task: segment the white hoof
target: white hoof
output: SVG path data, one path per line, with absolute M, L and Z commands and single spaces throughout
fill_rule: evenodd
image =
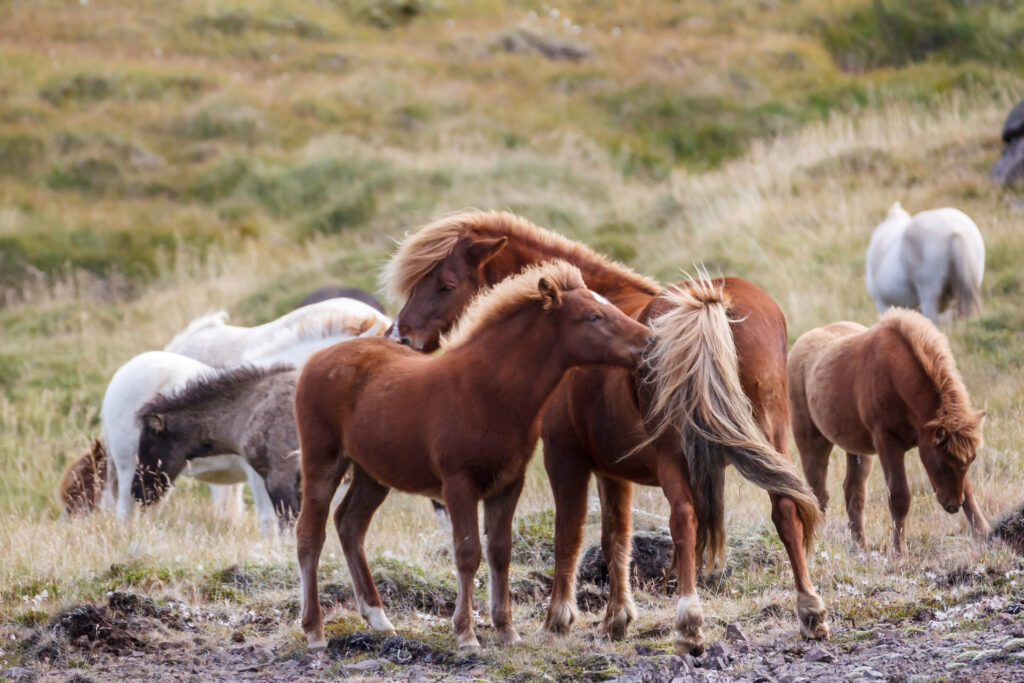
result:
M 370 607 L 365 608 L 362 616 L 371 628 L 377 631 L 388 632 L 392 634 L 396 633 L 396 629 L 388 619 L 380 607 Z

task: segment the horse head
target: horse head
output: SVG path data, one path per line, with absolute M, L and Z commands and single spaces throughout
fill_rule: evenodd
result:
M 188 459 L 211 452 L 212 448 L 196 431 L 177 424 L 171 416 L 158 413 L 148 413 L 142 416 L 142 430 L 140 435 L 138 453 L 138 465 L 133 479 L 132 488 L 133 497 L 145 504 L 151 504 L 159 500 L 170 487 L 172 483 L 184 469 Z
M 630 367 L 636 367 L 655 340 L 649 328 L 625 314 L 604 297 L 584 287 L 561 291 L 557 284 L 542 277 L 537 285 L 546 311 L 558 310 L 559 336 L 565 346 L 565 352 L 574 364 L 606 364 Z
M 420 351 L 431 352 L 439 348 L 440 336 L 451 329 L 459 316 L 479 290 L 488 285 L 484 270 L 485 265 L 495 257 L 508 242 L 508 237 L 484 239 L 468 235 L 458 240 L 450 253 L 439 261 L 415 286 L 387 334 L 389 338 Z
M 964 501 L 967 472 L 976 457 L 978 448 L 981 444 L 980 427 L 985 415 L 984 411 L 978 411 L 962 420 L 956 425 L 944 424 L 937 420 L 930 421 L 920 430 L 918 448 L 922 462 L 940 504 L 950 514 L 957 513 Z

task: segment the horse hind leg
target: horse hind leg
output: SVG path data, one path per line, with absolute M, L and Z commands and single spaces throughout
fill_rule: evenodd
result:
M 804 528 L 795 503 L 791 498 L 771 494 L 772 512 L 772 520 L 787 552 L 793 572 L 797 593 L 797 611 L 802 637 L 809 639 L 826 639 L 830 637 L 831 631 L 827 621 L 827 611 L 811 580 L 806 559 L 806 548 L 804 544 Z
M 375 480 L 357 465 L 353 465 L 354 470 L 352 480 L 347 492 L 334 514 L 335 524 L 353 582 L 355 598 L 360 614 L 371 628 L 378 631 L 394 634 L 395 628 L 385 615 L 381 599 L 372 577 L 366 558 L 364 548 L 365 537 L 374 513 L 387 497 L 389 489 Z
M 602 550 L 609 569 L 609 597 L 605 617 L 599 630 L 613 640 L 624 638 L 629 624 L 635 620 L 637 613 L 631 594 L 629 579 L 632 545 L 632 521 L 631 516 L 632 486 L 630 482 L 607 478 L 599 476 L 598 483 L 602 514 Z
M 670 507 L 670 529 L 674 544 L 675 569 L 677 573 L 679 598 L 675 618 L 675 649 L 678 654 L 700 655 L 704 651 L 705 643 L 702 629 L 703 617 L 701 602 L 696 588 L 697 556 L 696 546 L 697 530 L 697 519 L 688 476 L 685 466 L 666 457 L 660 457 L 658 465 L 659 482 L 668 500 Z
M 863 550 L 866 546 L 866 538 L 864 524 L 864 510 L 867 492 L 867 483 L 874 461 L 874 457 L 847 453 L 847 469 L 844 481 L 844 491 L 850 530 L 854 544 Z

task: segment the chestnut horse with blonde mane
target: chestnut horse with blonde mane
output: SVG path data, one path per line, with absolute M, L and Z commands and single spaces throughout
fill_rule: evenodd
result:
M 838 322 L 807 332 L 798 339 L 791 352 L 789 366 L 790 391 L 794 435 L 808 481 L 818 497 L 823 513 L 829 498 L 826 487 L 829 457 L 835 444 L 848 453 L 844 490 L 851 533 L 857 546 L 865 547 L 864 512 L 868 476 L 877 453 L 885 476 L 893 525 L 893 552 L 901 558 L 907 555 L 904 526 L 911 499 L 904 462 L 905 452 L 915 446 L 940 503 L 947 512 L 954 515 L 962 506 L 976 536 L 986 537 L 991 530 L 975 500 L 967 473 L 980 445 L 983 412 L 974 411 L 945 336 L 924 315 L 905 309 L 891 309 L 871 329 L 852 322 Z
M 703 651 L 702 612 L 696 589 L 697 563 L 721 561 L 724 555 L 724 466 L 733 463 L 744 477 L 770 492 L 772 517 L 794 569 L 801 633 L 808 638 L 828 637 L 826 611 L 811 582 L 805 556 L 818 516 L 817 501 L 788 457 L 788 422 L 785 320 L 775 301 L 753 284 L 740 278 L 688 281 L 663 289 L 658 283 L 565 238 L 507 212 L 462 212 L 434 222 L 407 236 L 386 268 L 382 280 L 392 301 L 405 302 L 389 336 L 419 350 L 430 351 L 479 289 L 499 282 L 536 263 L 559 257 L 578 266 L 588 287 L 606 297 L 627 315 L 650 325 L 658 340 L 644 365 L 642 382 L 630 371 L 619 368 L 574 369 L 552 397 L 543 414 L 544 457 L 556 505 L 556 568 L 545 629 L 564 634 L 576 617 L 575 578 L 590 476 L 596 473 L 602 508 L 602 548 L 609 567 L 609 600 L 602 630 L 611 637 L 622 637 L 635 614 L 628 581 L 632 534 L 631 505 L 633 483 L 661 487 L 668 499 L 680 597 L 675 618 L 677 652 Z
M 453 623 L 459 647 L 479 648 L 473 625 L 473 588 L 481 554 L 477 510 L 482 500 L 490 573 L 490 613 L 500 644 L 520 640 L 512 622 L 508 577 L 514 509 L 523 485 L 526 466 L 537 442 L 540 410 L 567 370 L 578 365 L 607 364 L 636 367 L 651 339 L 649 330 L 585 287 L 579 270 L 563 261 L 534 267 L 480 295 L 446 341 L 447 353 L 432 358 L 383 339 L 356 339 L 319 352 L 308 360 L 297 384 L 295 407 L 301 447 L 302 505 L 297 527 L 297 551 L 302 583 L 302 624 L 310 648 L 325 646 L 317 585 L 317 571 L 330 501 L 347 469 L 352 468 L 352 483 L 335 513 L 335 522 L 349 568 L 360 613 L 374 630 L 393 631 L 367 565 L 363 544 L 372 517 L 391 487 L 445 501 L 451 516 L 458 587 Z

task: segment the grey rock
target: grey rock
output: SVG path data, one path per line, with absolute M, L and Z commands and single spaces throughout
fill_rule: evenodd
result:
M 804 660 L 813 663 L 829 663 L 834 661 L 834 655 L 823 647 L 815 646 L 808 651 L 804 656 Z
M 989 622 L 989 627 L 996 627 L 1011 626 L 1015 624 L 1015 620 L 1010 615 L 1003 613 L 999 613 L 992 618 Z
M 738 623 L 733 622 L 726 625 L 725 638 L 728 642 L 745 642 L 749 639 L 744 632 L 743 632 Z
M 1004 643 L 1001 648 L 1001 652 L 1005 654 L 1017 652 L 1024 650 L 1024 638 L 1014 638 Z
M 37 674 L 30 669 L 23 667 L 13 667 L 1 670 L 0 671 L 0 678 L 17 682 L 34 680 L 38 677 Z
M 368 659 L 346 665 L 343 667 L 346 672 L 353 673 L 369 673 L 379 671 L 383 669 L 383 665 L 380 661 L 372 659 Z
M 725 644 L 720 642 L 715 642 L 708 647 L 706 652 L 709 658 L 719 657 L 723 658 L 727 658 L 729 654 L 729 650 Z
M 971 661 L 972 664 L 979 664 L 994 661 L 1001 658 L 1002 654 L 999 649 L 986 649 L 978 652 Z

